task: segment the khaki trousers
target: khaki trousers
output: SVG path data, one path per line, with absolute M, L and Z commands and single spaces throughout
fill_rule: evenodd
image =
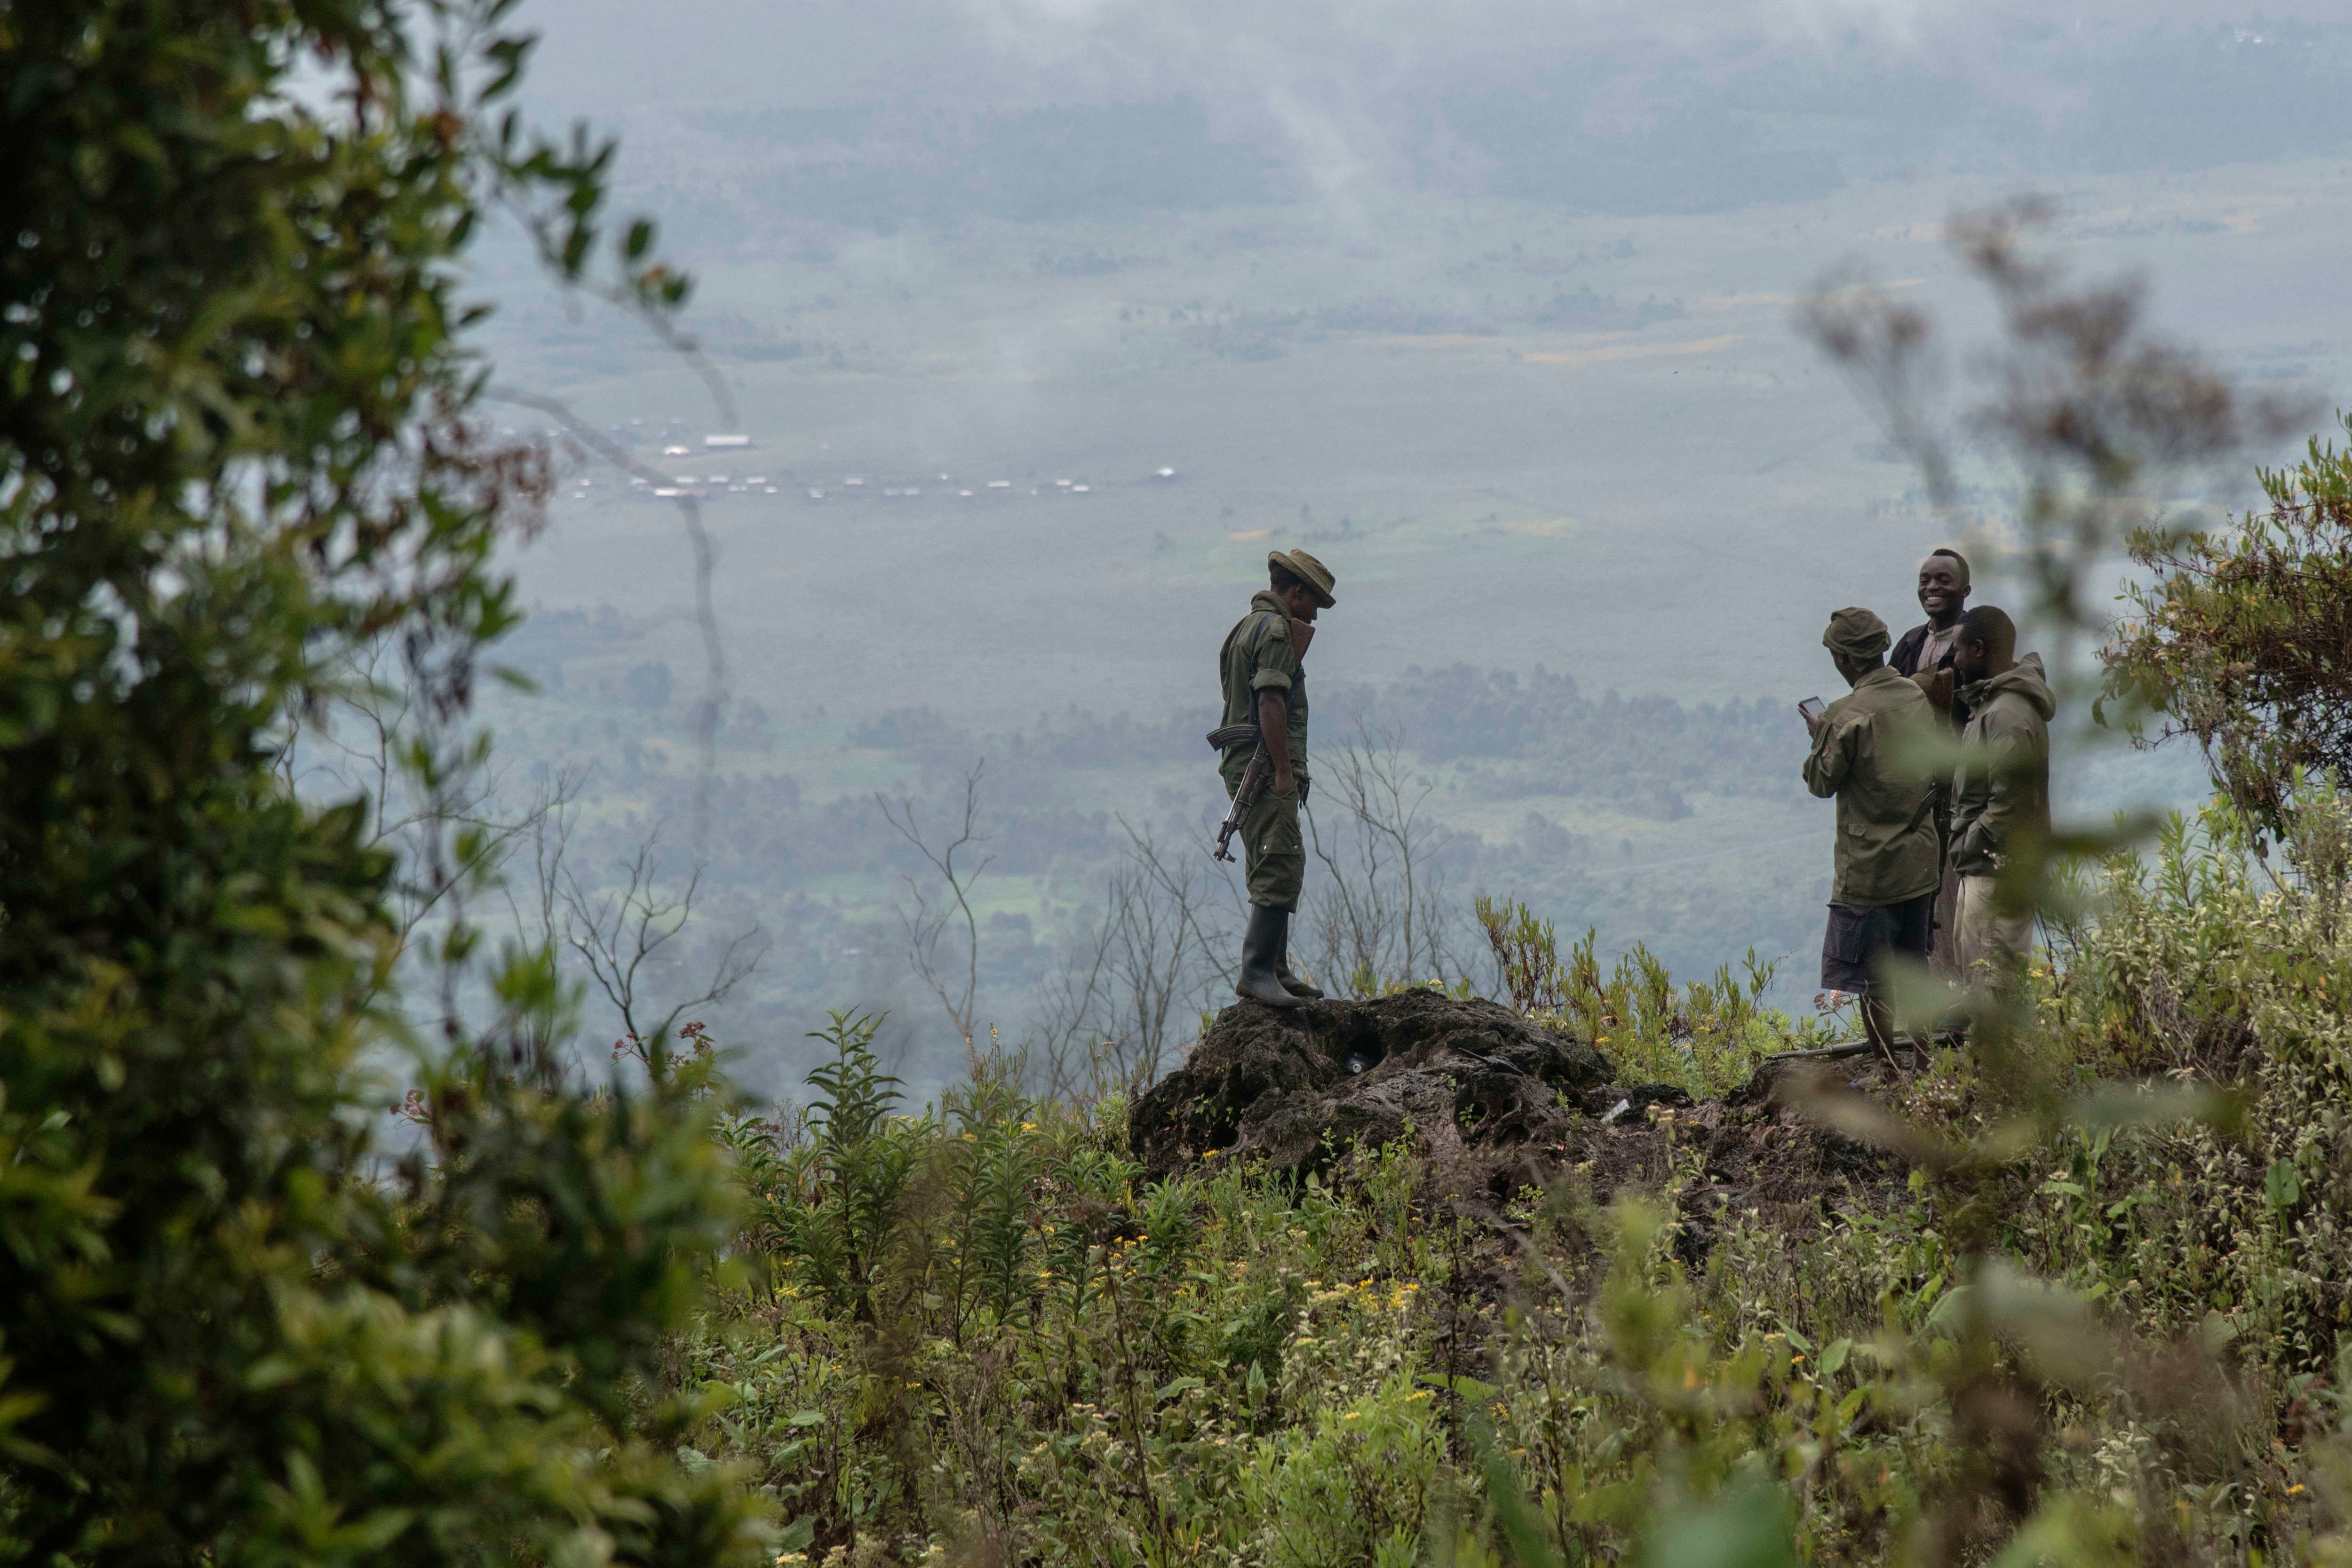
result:
M 1937 978 L 1957 984 L 1965 978 L 1957 958 L 1957 910 L 1959 876 L 1948 859 L 1944 863 L 1935 904 L 1935 929 L 1930 959 L 1931 971 Z
M 1302 890 L 1306 858 L 1299 817 L 1300 803 L 1298 794 L 1277 795 L 1268 784 L 1244 815 L 1240 831 L 1244 846 L 1245 883 L 1249 903 L 1255 906 L 1295 910 Z
M 2007 980 L 2010 972 L 2030 953 L 2032 945 L 2034 917 L 2031 911 L 2011 915 L 1996 912 L 1993 902 L 1998 879 L 1990 875 L 1959 877 L 1952 955 L 1964 978 L 1977 978 L 1976 966 L 1980 963 L 1991 964 L 1995 982 Z

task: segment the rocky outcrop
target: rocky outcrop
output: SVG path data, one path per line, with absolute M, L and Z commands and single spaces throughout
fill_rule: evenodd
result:
M 1689 1266 L 1702 1261 L 1727 1212 L 1810 1228 L 1840 1211 L 1879 1212 L 1902 1197 L 1905 1172 L 1900 1162 L 1816 1123 L 1802 1102 L 1825 1092 L 1885 1096 L 1895 1088 L 1875 1058 L 1848 1047 L 1767 1060 L 1744 1089 L 1701 1104 L 1671 1085 L 1617 1085 L 1615 1068 L 1588 1042 L 1538 1025 L 1499 1005 L 1420 991 L 1360 1002 L 1328 1001 L 1289 1010 L 1241 1002 L 1222 1013 L 1181 1068 L 1139 1099 L 1129 1112 L 1131 1151 L 1156 1180 L 1211 1155 L 1255 1160 L 1279 1173 L 1318 1169 L 1363 1146 L 1409 1138 L 1423 1161 L 1422 1200 L 1496 1224 L 1523 1190 L 1547 1188 L 1571 1169 L 1583 1197 L 1603 1205 L 1620 1192 L 1673 1193 L 1676 1254 Z
M 1261 1158 L 1278 1171 L 1318 1167 L 1356 1142 L 1376 1146 L 1412 1132 L 1428 1152 L 1440 1155 L 1475 1151 L 1490 1158 L 1564 1147 L 1575 1128 L 1627 1096 L 1610 1089 L 1615 1069 L 1591 1044 L 1538 1026 L 1495 1003 L 1418 991 L 1365 1001 L 1327 1001 L 1288 1010 L 1240 1002 L 1221 1014 L 1180 1069 L 1139 1099 L 1130 1114 L 1131 1150 L 1152 1175 L 1160 1177 L 1209 1152 Z M 1639 1097 L 1642 1104 L 1682 1099 L 1673 1089 L 1654 1089 Z

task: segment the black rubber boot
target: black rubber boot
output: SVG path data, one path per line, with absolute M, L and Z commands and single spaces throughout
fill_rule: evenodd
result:
M 1276 974 L 1280 984 L 1293 995 L 1304 1001 L 1321 1000 L 1326 995 L 1322 989 L 1293 973 L 1287 959 L 1287 940 L 1289 921 L 1294 910 L 1281 910 L 1282 929 L 1276 951 Z
M 1286 912 L 1277 909 L 1253 905 L 1244 938 L 1242 967 L 1235 989 L 1239 996 L 1279 1007 L 1293 1007 L 1303 1004 L 1282 984 L 1276 971 L 1285 934 Z

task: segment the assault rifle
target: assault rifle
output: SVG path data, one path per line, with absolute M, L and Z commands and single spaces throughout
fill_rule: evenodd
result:
M 1254 745 L 1252 756 L 1219 828 L 1213 858 L 1231 863 L 1234 858 L 1228 847 L 1250 809 L 1254 806 L 1273 773 L 1273 763 L 1266 738 L 1256 722 L 1229 724 L 1209 733 L 1207 742 L 1220 752 L 1245 742 Z M 1313 624 L 1292 618 L 1289 626 L 1297 662 L 1303 668 L 1303 659 L 1316 632 Z M 1279 742 L 1286 746 L 1286 733 Z

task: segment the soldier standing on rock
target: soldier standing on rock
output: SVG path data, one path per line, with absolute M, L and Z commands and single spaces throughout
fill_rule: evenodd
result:
M 1307 790 L 1307 701 L 1299 653 L 1319 611 L 1333 606 L 1334 574 L 1305 551 L 1274 551 L 1268 556 L 1270 588 L 1255 595 L 1247 613 L 1225 637 L 1219 658 L 1224 726 L 1255 723 L 1265 738 L 1272 775 L 1241 821 L 1249 911 L 1237 994 L 1279 1007 L 1321 997 L 1323 992 L 1291 973 L 1287 960 L 1288 923 L 1302 890 L 1306 858 L 1298 812 Z M 1239 792 L 1255 747 L 1245 743 L 1226 747 L 1220 768 L 1230 797 Z
M 1835 612 L 1822 638 L 1851 692 L 1805 720 L 1813 739 L 1801 774 L 1812 795 L 1837 800 L 1833 882 L 1822 961 L 1823 989 L 1861 995 L 1866 1034 L 1894 1066 L 1891 1023 L 1881 993 L 1880 959 L 1891 950 L 1927 960 L 1942 856 L 1936 810 L 1938 794 L 1923 763 L 1934 742 L 1936 711 L 1919 687 L 1885 666 L 1889 632 L 1879 616 L 1865 608 L 1851 607 Z

